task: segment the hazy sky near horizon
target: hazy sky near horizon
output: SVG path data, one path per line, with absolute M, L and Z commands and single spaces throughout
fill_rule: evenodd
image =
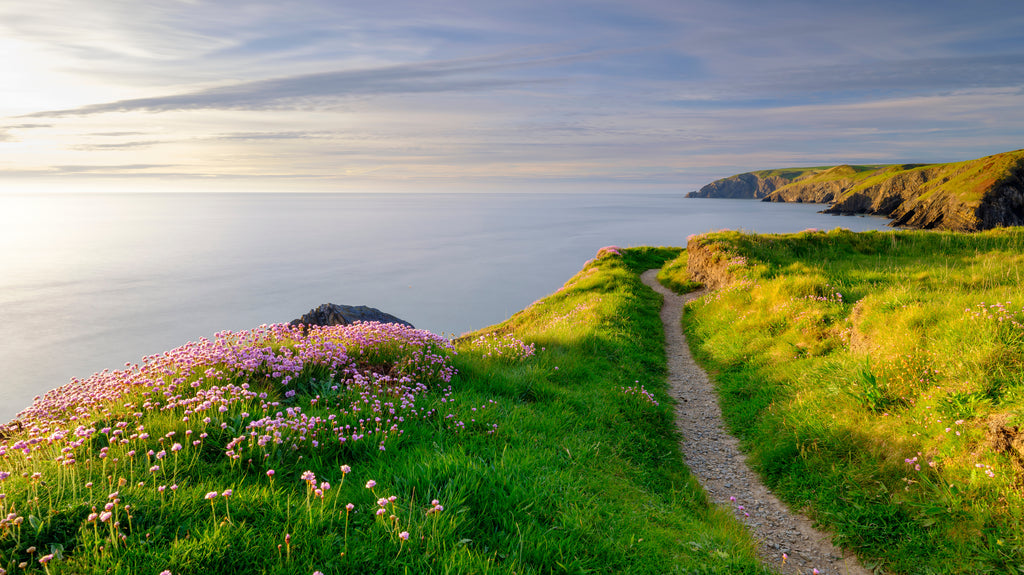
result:
M 758 168 L 855 163 L 958 161 L 1024 147 L 1024 13 L 1018 0 L 841 1 L 637 0 L 615 2 L 554 0 L 478 1 L 196 0 L 38 0 L 0 3 L 0 188 L 352 191 L 694 189 L 715 178 Z

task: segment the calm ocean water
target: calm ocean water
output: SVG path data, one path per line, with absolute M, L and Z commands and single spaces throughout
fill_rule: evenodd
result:
M 36 396 L 69 380 L 123 365 L 225 329 L 246 329 L 266 323 L 287 322 L 324 302 L 374 306 L 436 333 L 457 334 L 494 324 L 558 288 L 603 246 L 685 245 L 687 235 L 725 228 L 762 232 L 792 232 L 810 228 L 884 229 L 884 219 L 819 215 L 820 206 L 682 198 L 682 194 L 478 194 L 335 194 L 0 194 L 0 412 L 0 421 L 8 421 Z

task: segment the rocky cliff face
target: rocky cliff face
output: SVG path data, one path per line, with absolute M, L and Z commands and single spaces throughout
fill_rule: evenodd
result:
M 853 178 L 857 172 L 850 166 L 844 165 L 830 168 L 811 177 L 793 182 L 776 190 L 764 198 L 764 201 L 779 202 L 812 203 L 830 203 L 856 184 Z
M 739 197 L 756 198 L 771 187 L 775 188 L 762 197 L 763 201 L 786 202 L 829 203 L 826 213 L 882 215 L 893 220 L 890 225 L 929 229 L 944 229 L 958 231 L 974 231 L 996 227 L 1024 225 L 1024 149 L 958 163 L 925 165 L 855 166 L 842 165 L 826 169 L 799 168 L 742 174 L 714 182 L 689 197 Z M 770 181 L 760 175 L 787 173 L 791 178 L 779 177 Z
M 787 184 L 791 181 L 783 177 L 774 175 L 764 177 L 754 172 L 736 175 L 716 181 L 704 186 L 699 191 L 691 192 L 686 197 L 706 198 L 753 199 L 762 199 L 778 188 Z
M 893 219 L 890 225 L 927 229 L 943 229 L 955 231 L 976 231 L 998 227 L 1024 225 L 1024 157 L 1020 157 L 1001 178 L 972 179 L 969 185 L 981 190 L 980 199 L 972 200 L 961 193 L 963 185 L 948 185 L 952 180 L 973 167 L 969 163 L 951 170 L 949 165 L 940 165 L 898 172 L 883 181 L 856 188 L 832 204 L 825 212 L 842 214 L 859 213 L 880 215 Z
M 1024 160 L 1023 158 L 1004 180 L 993 186 L 990 192 L 984 196 L 975 213 L 981 225 L 981 230 L 1001 226 L 1024 225 Z

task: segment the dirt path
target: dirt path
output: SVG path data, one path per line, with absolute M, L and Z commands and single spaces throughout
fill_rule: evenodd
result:
M 687 464 L 715 503 L 731 509 L 752 531 L 755 538 L 760 544 L 760 553 L 765 563 L 783 573 L 810 574 L 815 567 L 823 575 L 871 575 L 852 556 L 833 546 L 827 535 L 814 529 L 810 521 L 801 514 L 793 513 L 767 489 L 745 463 L 745 456 L 738 450 L 738 440 L 726 432 L 715 393 L 705 371 L 695 363 L 681 330 L 680 320 L 685 302 L 699 296 L 702 292 L 679 296 L 659 284 L 656 278 L 657 270 L 649 270 L 642 275 L 643 282 L 665 297 L 660 316 L 664 325 L 669 373 L 669 393 L 676 401 L 676 423 L 684 438 L 680 445 Z M 783 553 L 788 556 L 783 567 Z

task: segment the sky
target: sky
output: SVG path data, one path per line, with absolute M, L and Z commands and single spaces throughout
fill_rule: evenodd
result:
M 755 169 L 816 165 L 960 161 L 1024 147 L 1024 11 L 1018 1 L 674 0 L 593 1 L 353 0 L 35 0 L 0 4 L 0 190 L 232 191 L 691 191 L 716 178 Z

